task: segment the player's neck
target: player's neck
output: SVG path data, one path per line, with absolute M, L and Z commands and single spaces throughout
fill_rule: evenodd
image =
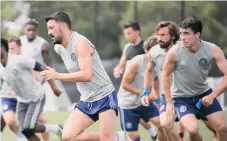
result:
M 172 48 L 173 44 L 174 45 L 173 41 L 168 47 L 164 49 L 167 53 L 169 49 Z
M 1 60 L 3 67 L 6 67 L 8 60 L 8 53 L 5 53 L 7 54 L 3 54 L 6 56 L 2 59 Z
M 188 51 L 192 53 L 196 53 L 199 49 L 201 45 L 201 43 L 199 39 L 197 42 L 196 40 L 196 43 L 190 48 L 188 48 Z
M 70 30 L 66 30 L 63 36 L 62 46 L 64 46 L 66 48 L 67 47 L 69 42 L 70 42 L 72 35 L 73 32 Z
M 135 40 L 136 41 L 131 44 L 134 46 L 138 45 L 141 41 L 141 37 L 139 37 Z

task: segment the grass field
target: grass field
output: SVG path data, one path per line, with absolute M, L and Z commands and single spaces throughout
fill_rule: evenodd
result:
M 70 112 L 67 112 L 60 111 L 56 112 L 51 112 L 45 113 L 48 118 L 50 124 L 51 123 L 55 123 L 64 124 L 67 118 L 70 114 Z M 202 135 L 204 141 L 212 141 L 213 139 L 212 133 L 206 128 L 202 122 L 200 122 L 200 125 L 199 130 Z M 10 131 L 8 127 L 4 130 L 2 137 L 2 140 L 0 140 L 1 141 L 17 141 L 16 135 L 15 135 Z M 139 131 L 141 135 L 141 140 L 144 141 L 149 141 L 151 140 L 146 130 L 143 130 L 145 129 L 141 127 L 140 126 Z M 92 132 L 98 132 L 98 122 L 97 122 L 88 129 L 87 130 L 87 131 Z M 59 141 L 59 140 L 54 134 L 52 135 L 51 136 L 52 140 L 50 141 Z M 118 130 L 120 130 L 120 123 L 118 119 Z

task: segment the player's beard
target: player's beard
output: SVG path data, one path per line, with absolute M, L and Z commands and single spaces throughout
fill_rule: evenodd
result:
M 165 48 L 164 49 L 169 47 L 169 46 L 172 42 L 171 38 L 169 41 L 165 42 L 159 41 L 159 44 L 161 48 Z
M 51 39 L 54 45 L 55 44 L 61 44 L 62 42 L 61 38 L 59 37 L 54 38 L 56 37 L 52 37 Z

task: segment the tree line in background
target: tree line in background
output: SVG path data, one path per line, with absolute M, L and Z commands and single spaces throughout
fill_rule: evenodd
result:
M 163 20 L 171 20 L 178 23 L 185 17 L 192 16 L 196 16 L 202 20 L 204 26 L 202 35 L 202 39 L 212 42 L 222 48 L 227 52 L 227 39 L 226 41 L 227 33 L 227 2 L 222 1 L 210 2 L 176 1 L 178 2 L 148 1 L 124 1 L 126 2 L 118 1 L 94 1 L 90 2 L 86 1 L 35 1 L 26 1 L 30 6 L 29 13 L 29 17 L 37 19 L 39 22 L 39 27 L 38 34 L 46 39 L 50 41 L 50 39 L 47 34 L 47 27 L 44 18 L 50 14 L 57 11 L 62 10 L 68 13 L 72 19 L 72 26 L 74 30 L 84 35 L 93 42 L 102 58 L 107 59 L 121 56 L 121 49 L 125 43 L 127 43 L 122 32 L 124 23 L 130 20 L 137 20 L 141 26 L 142 38 L 145 39 L 153 33 L 155 28 L 156 24 Z M 16 2 L 10 1 L 1 1 L 1 19 L 5 21 L 14 21 L 21 13 L 12 10 L 12 5 Z M 7 37 L 11 36 L 1 23 L 1 33 L 3 37 Z M 21 34 L 23 30 L 17 35 Z

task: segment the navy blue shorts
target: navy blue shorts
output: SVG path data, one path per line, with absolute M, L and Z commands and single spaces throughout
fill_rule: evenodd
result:
M 2 102 L 1 101 L 2 111 L 4 113 L 8 111 L 11 111 L 16 112 L 17 100 L 14 98 L 1 98 Z
M 209 89 L 209 90 L 202 94 L 194 97 L 181 97 L 173 98 L 173 102 L 174 104 L 177 117 L 176 121 L 177 120 L 181 120 L 179 119 L 185 115 L 189 114 L 193 114 L 199 119 L 206 120 L 206 116 L 210 115 L 211 114 L 222 110 L 221 106 L 217 99 L 215 98 L 212 105 L 208 107 L 202 106 L 199 110 L 196 106 L 197 102 L 204 97 L 212 93 L 212 89 Z M 161 97 L 161 102 L 160 113 L 162 113 L 166 111 L 166 103 L 164 93 Z
M 121 127 L 123 131 L 138 131 L 138 127 L 140 119 L 142 119 L 146 122 L 148 122 L 151 118 L 159 116 L 159 113 L 157 108 L 154 103 L 149 103 L 151 104 L 147 107 L 146 107 L 142 105 L 134 109 L 125 109 L 119 108 L 120 113 L 120 117 Z
M 112 93 L 101 99 L 97 101 L 93 102 L 89 102 L 79 101 L 79 102 L 76 106 L 75 104 L 75 108 L 77 108 L 82 112 L 89 116 L 93 121 L 97 121 L 99 118 L 99 113 L 103 112 L 107 110 L 112 109 L 116 112 L 116 115 L 118 115 L 118 104 L 117 95 L 116 91 L 113 91 Z

